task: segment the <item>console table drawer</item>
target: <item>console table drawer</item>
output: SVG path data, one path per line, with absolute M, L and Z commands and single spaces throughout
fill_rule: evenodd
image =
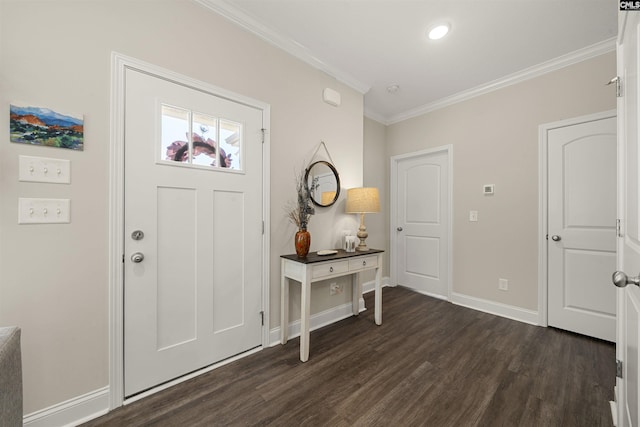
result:
M 378 257 L 374 255 L 375 256 L 361 257 L 355 258 L 349 260 L 349 271 L 353 271 L 368 268 L 377 267 L 377 261 Z
M 312 267 L 312 271 L 311 275 L 313 279 L 321 277 L 335 274 L 342 273 L 349 271 L 349 261 L 338 261 L 338 262 L 316 265 Z

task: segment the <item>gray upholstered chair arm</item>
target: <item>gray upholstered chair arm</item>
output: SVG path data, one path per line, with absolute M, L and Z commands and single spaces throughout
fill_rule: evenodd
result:
M 12 427 L 23 425 L 23 399 L 22 376 L 21 351 L 20 336 L 21 338 L 21 330 L 16 327 L 0 327 L 0 426 Z

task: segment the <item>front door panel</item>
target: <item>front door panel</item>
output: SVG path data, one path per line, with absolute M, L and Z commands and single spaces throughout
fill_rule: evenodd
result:
M 129 396 L 221 360 L 261 345 L 262 267 L 262 111 L 257 109 L 167 80 L 132 70 L 126 71 L 125 167 L 125 249 L 124 314 L 125 332 L 125 395 Z M 135 258 L 132 254 L 142 254 L 144 259 Z M 143 231 L 142 239 L 135 231 Z

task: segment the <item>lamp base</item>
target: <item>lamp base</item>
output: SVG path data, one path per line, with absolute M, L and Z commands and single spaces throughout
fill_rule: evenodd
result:
M 362 252 L 370 250 L 369 249 L 366 245 L 365 241 L 368 236 L 368 234 L 366 230 L 366 226 L 364 224 L 364 213 L 361 213 L 361 220 L 359 230 L 357 233 L 357 237 L 361 240 L 360 241 L 359 245 L 356 247 L 356 251 Z

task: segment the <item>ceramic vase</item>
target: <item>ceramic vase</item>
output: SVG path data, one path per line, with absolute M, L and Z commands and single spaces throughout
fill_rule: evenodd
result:
M 295 235 L 295 245 L 296 253 L 298 257 L 302 258 L 306 257 L 309 251 L 310 245 L 310 233 L 306 229 L 302 229 L 297 231 Z

